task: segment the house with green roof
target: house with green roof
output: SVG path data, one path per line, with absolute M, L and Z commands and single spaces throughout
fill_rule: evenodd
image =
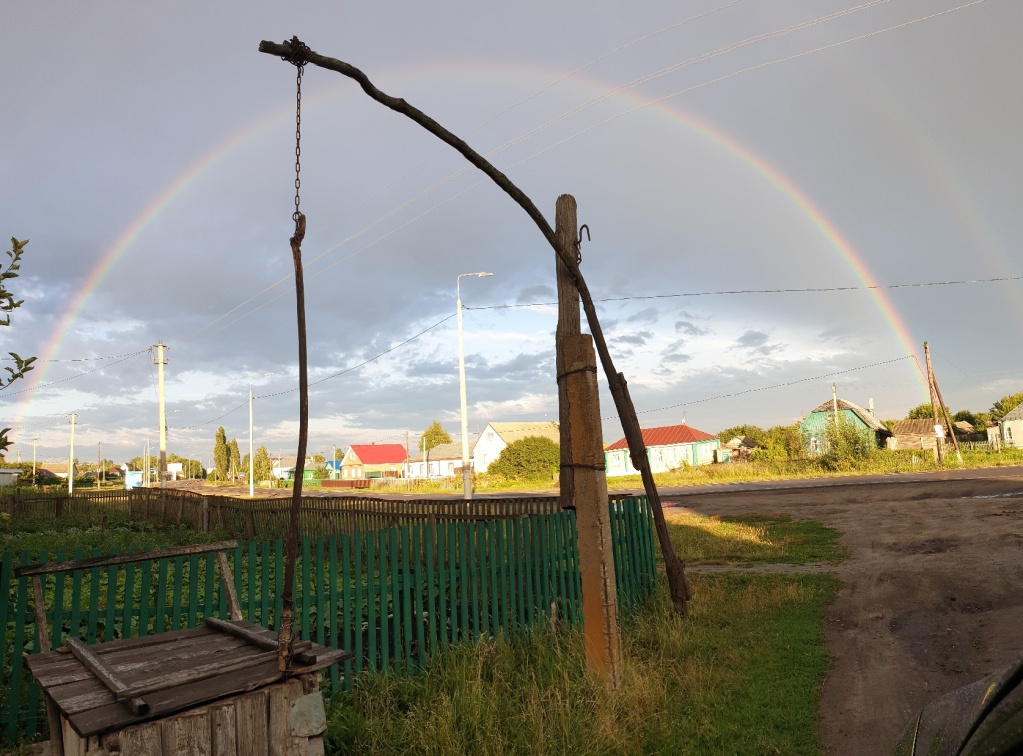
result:
M 826 401 L 812 410 L 803 420 L 798 428 L 806 446 L 806 453 L 812 457 L 826 452 L 826 428 L 828 423 L 835 422 L 836 418 L 852 424 L 858 429 L 873 434 L 877 446 L 881 448 L 885 446 L 886 439 L 893 435 L 887 427 L 875 417 L 873 411 L 839 398 L 834 398 Z

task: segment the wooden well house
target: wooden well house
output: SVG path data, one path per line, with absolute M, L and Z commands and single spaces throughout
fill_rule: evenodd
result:
M 24 566 L 16 574 L 31 577 L 40 653 L 26 656 L 24 661 L 45 695 L 52 754 L 66 756 L 208 754 L 223 756 L 303 756 L 323 753 L 322 735 L 326 728 L 324 704 L 319 688 L 320 671 L 351 657 L 352 653 L 305 641 L 289 642 L 287 655 L 279 655 L 278 634 L 243 619 L 226 551 L 237 544 L 229 542 Z M 215 555 L 231 619 L 206 618 L 201 626 L 138 637 L 127 637 L 89 645 L 69 636 L 61 648 L 50 650 L 51 631 L 47 622 L 44 582 L 49 574 L 61 579 L 63 573 L 199 554 Z

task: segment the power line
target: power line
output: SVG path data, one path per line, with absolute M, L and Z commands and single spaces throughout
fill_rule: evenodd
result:
M 836 292 L 908 288 L 915 288 L 1017 281 L 1023 280 L 1023 275 L 982 279 L 957 280 L 856 286 L 791 288 L 728 290 L 718 290 L 708 291 L 598 298 L 593 300 L 597 302 L 607 302 L 709 296 L 761 294 Z M 556 306 L 558 302 L 537 302 L 482 306 L 462 306 L 466 310 L 487 310 L 545 306 Z
M 23 389 L 15 392 L 3 393 L 3 397 L 18 395 L 23 393 L 41 390 L 60 384 L 86 376 L 90 374 L 113 366 L 123 362 L 133 357 L 146 353 L 147 350 L 139 350 L 141 351 L 131 353 L 124 357 L 114 362 L 104 365 L 98 366 L 90 370 L 47 383 L 40 384 L 32 388 Z

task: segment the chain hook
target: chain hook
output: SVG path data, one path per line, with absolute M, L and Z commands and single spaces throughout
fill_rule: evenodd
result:
M 290 48 L 289 56 L 282 56 L 282 60 L 289 62 L 296 66 L 296 132 L 295 155 L 295 191 L 293 219 L 296 226 L 296 236 L 299 231 L 301 214 L 300 210 L 301 164 L 301 119 L 302 79 L 306 62 L 306 54 L 310 48 L 299 40 L 297 36 L 293 36 L 291 40 L 284 43 Z
M 576 260 L 577 264 L 581 264 L 582 260 L 581 250 L 582 236 L 584 228 L 586 232 L 587 241 L 592 241 L 590 234 L 590 230 L 587 224 L 584 224 L 579 227 L 578 237 L 575 243 L 576 251 Z

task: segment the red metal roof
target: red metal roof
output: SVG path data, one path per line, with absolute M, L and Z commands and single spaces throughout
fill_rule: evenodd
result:
M 368 465 L 377 464 L 404 463 L 407 459 L 405 447 L 400 444 L 379 444 L 357 445 L 352 444 L 351 449 L 358 457 L 361 462 Z
M 645 429 L 641 429 L 644 443 L 648 447 L 663 446 L 712 440 L 717 437 L 687 425 L 686 424 Z M 608 446 L 606 450 L 628 449 L 627 439 L 623 438 Z

